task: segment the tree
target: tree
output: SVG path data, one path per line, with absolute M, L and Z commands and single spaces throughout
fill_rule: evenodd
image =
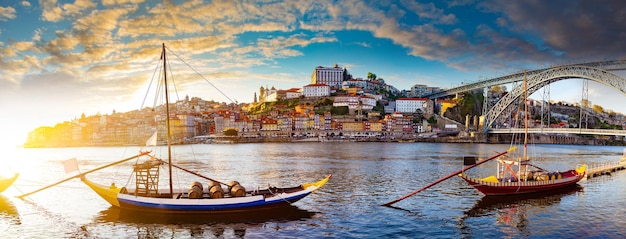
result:
M 377 79 L 377 78 L 376 74 L 369 72 L 367 74 L 367 79 L 369 80 L 373 80 Z
M 492 86 L 491 91 L 497 93 L 503 93 L 507 91 L 507 87 L 503 85 L 504 86 L 496 85 L 494 86 Z
M 589 108 L 589 107 L 591 104 L 591 102 L 587 99 L 583 99 L 581 102 L 582 107 L 585 108 Z
M 436 125 L 437 124 L 437 120 L 436 115 L 433 114 L 427 121 L 428 123 L 432 125 Z
M 227 136 L 236 136 L 238 135 L 238 131 L 235 129 L 228 129 L 224 131 L 224 135 Z
M 603 107 L 598 105 L 593 105 L 593 111 L 594 111 L 599 114 L 603 113 L 604 111 Z

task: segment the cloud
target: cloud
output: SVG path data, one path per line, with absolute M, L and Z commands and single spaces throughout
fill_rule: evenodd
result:
M 62 13 L 62 9 L 56 4 L 56 0 L 51 0 L 47 1 L 42 1 L 40 2 L 40 6 L 42 9 L 42 20 L 50 21 L 55 22 L 59 21 L 63 19 Z
M 547 2 L 534 0 L 532 1 L 518 1 L 502 4 L 498 1 L 490 2 L 483 4 L 486 10 L 500 14 L 510 23 L 510 30 L 521 35 L 530 35 L 540 40 L 537 49 L 547 48 L 553 52 L 552 57 L 559 57 L 561 53 L 566 58 L 574 60 L 608 58 L 622 58 L 626 55 L 622 52 L 626 47 L 626 29 L 623 24 L 626 20 L 626 6 L 621 0 L 608 0 L 601 3 L 579 0 L 574 1 L 560 0 Z
M 139 4 L 145 2 L 144 0 L 102 0 L 102 4 L 105 6 L 121 5 L 132 4 L 134 5 Z
M 47 1 L 42 1 L 40 2 L 42 9 L 42 19 L 47 21 L 56 22 L 60 21 L 68 17 L 74 17 L 83 15 L 88 13 L 97 6 L 92 0 L 76 0 L 73 4 L 67 3 L 62 5 L 58 5 L 56 0 L 49 0 Z
M 445 14 L 443 9 L 440 9 L 435 6 L 434 3 L 423 4 L 416 1 L 402 0 L 401 2 L 408 10 L 412 11 L 420 17 L 425 19 L 432 20 L 436 23 L 447 24 L 455 24 L 458 20 L 454 14 Z
M 140 0 L 103 0 L 99 6 L 94 0 L 80 0 L 65 4 L 51 0 L 41 2 L 41 19 L 57 23 L 47 27 L 53 27 L 64 22 L 70 22 L 70 28 L 36 29 L 30 43 L 27 39 L 0 46 L 0 67 L 11 82 L 18 82 L 31 72 L 51 73 L 72 72 L 85 81 L 94 83 L 101 78 L 115 83 L 122 80 L 111 71 L 135 76 L 145 74 L 150 65 L 159 55 L 159 44 L 164 42 L 184 58 L 204 66 L 201 70 L 231 72 L 235 69 L 256 66 L 272 67 L 280 59 L 304 55 L 304 49 L 312 45 L 341 41 L 334 35 L 336 31 L 365 31 L 380 39 L 387 39 L 406 50 L 407 55 L 444 63 L 450 67 L 468 70 L 507 68 L 552 61 L 556 58 L 578 59 L 585 57 L 619 57 L 626 43 L 626 34 L 622 26 L 626 16 L 620 1 L 610 0 L 603 4 L 610 7 L 593 8 L 589 2 L 559 0 L 555 2 L 529 1 L 502 4 L 498 1 L 480 2 L 469 0 L 459 0 L 441 4 L 400 1 L 369 2 L 354 0 L 347 0 L 338 5 L 334 0 L 249 2 L 225 1 L 164 1 L 157 4 Z M 0 21 L 15 18 L 15 9 L 9 14 L 9 8 L 0 8 Z M 358 39 L 348 39 L 347 44 L 360 44 L 364 47 L 371 47 L 371 43 Z M 466 19 L 487 12 L 490 21 Z
M 31 5 L 32 4 L 28 1 L 24 0 L 25 1 L 21 1 L 20 4 L 21 5 L 25 7 L 30 7 Z
M 4 7 L 0 6 L 0 21 L 6 21 L 10 19 L 12 19 L 16 17 L 16 12 L 15 8 L 11 7 Z

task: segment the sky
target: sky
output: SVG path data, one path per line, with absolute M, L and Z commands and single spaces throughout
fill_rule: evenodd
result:
M 229 101 L 205 81 L 210 82 L 231 99 L 238 102 L 251 102 L 261 86 L 280 89 L 299 88 L 310 83 L 314 67 L 339 65 L 346 68 L 355 77 L 366 78 L 369 71 L 401 90 L 419 84 L 448 88 L 469 82 L 552 65 L 626 58 L 626 3 L 621 0 L 582 1 L 578 0 L 477 1 L 471 0 L 431 1 L 366 1 L 348 0 L 344 1 L 310 0 L 208 1 L 80 0 L 72 1 L 50 0 L 0 0 L 0 109 L 2 113 L 0 145 L 21 145 L 29 132 L 40 126 L 50 126 L 85 115 L 107 114 L 138 109 L 159 59 L 162 43 L 204 77 L 193 80 L 181 77 L 177 90 L 180 99 L 187 96 L 223 102 Z M 614 89 L 599 84 L 589 83 L 589 100 L 607 109 L 626 113 L 625 96 Z M 560 82 L 551 87 L 551 99 L 578 103 L 581 99 L 582 80 L 575 79 Z

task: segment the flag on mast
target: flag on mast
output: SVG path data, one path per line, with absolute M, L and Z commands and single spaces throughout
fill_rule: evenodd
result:
M 157 131 L 155 131 L 153 135 L 146 141 L 146 146 L 156 146 L 157 144 Z
M 63 161 L 64 169 L 66 174 L 69 174 L 74 172 L 79 171 L 78 163 L 76 158 L 73 158 Z

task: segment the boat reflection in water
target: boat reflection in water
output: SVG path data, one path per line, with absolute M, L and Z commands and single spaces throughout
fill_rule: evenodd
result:
M 17 209 L 10 199 L 2 195 L 0 195 L 0 224 L 4 224 L 17 225 L 21 224 L 21 219 Z
M 478 201 L 470 210 L 465 212 L 461 222 L 463 225 L 465 220 L 470 218 L 487 217 L 491 215 L 495 215 L 496 221 L 496 225 L 506 225 L 506 228 L 515 228 L 523 235 L 532 235 L 527 229 L 529 222 L 527 218 L 530 214 L 542 213 L 538 210 L 549 208 L 548 206 L 560 203 L 563 197 L 574 194 L 578 192 L 583 192 L 583 187 L 577 184 L 567 187 L 547 192 L 537 193 L 523 194 L 504 196 L 485 196 Z M 460 228 L 469 229 L 465 225 Z
M 138 233 L 144 236 L 160 238 L 171 233 L 173 237 L 175 232 L 168 232 L 168 225 L 176 227 L 176 230 L 187 230 L 192 237 L 206 236 L 207 230 L 212 236 L 220 238 L 225 236 L 226 231 L 231 230 L 235 237 L 240 238 L 244 238 L 246 234 L 246 230 L 256 226 L 262 227 L 268 223 L 283 223 L 312 218 L 316 213 L 301 209 L 291 205 L 272 209 L 238 213 L 212 214 L 197 214 L 193 213 L 181 214 L 173 214 L 153 213 L 141 211 L 125 210 L 115 207 L 111 207 L 100 212 L 96 219 L 96 223 L 114 223 L 116 226 L 121 224 L 130 227 L 135 227 L 139 230 Z

